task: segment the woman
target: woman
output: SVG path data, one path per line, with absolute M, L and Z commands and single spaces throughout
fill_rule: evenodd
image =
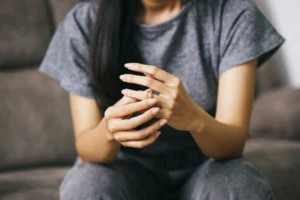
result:
M 58 27 L 39 70 L 53 78 L 59 80 L 62 87 L 70 93 L 70 105 L 78 157 L 73 167 L 65 176 L 60 188 L 60 199 L 101 199 L 106 200 L 119 199 L 130 200 L 151 199 L 212 200 L 255 199 L 260 200 L 273 199 L 271 190 L 267 181 L 242 155 L 248 131 L 250 115 L 254 98 L 256 71 L 280 46 L 285 41 L 250 0 L 161 0 L 99 0 L 97 1 L 81 1 L 72 8 Z

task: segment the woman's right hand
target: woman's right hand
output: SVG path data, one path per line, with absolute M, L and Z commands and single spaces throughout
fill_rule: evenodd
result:
M 109 107 L 105 112 L 104 115 L 107 121 L 107 127 L 111 135 L 107 137 L 110 141 L 114 139 L 124 146 L 138 148 L 142 148 L 154 142 L 160 134 L 159 130 L 167 121 L 164 119 L 158 120 L 149 126 L 139 130 L 133 130 L 138 126 L 152 119 L 159 111 L 159 107 L 150 108 L 156 104 L 156 99 L 148 99 L 140 101 L 133 99 L 123 99 L 127 97 L 124 96 L 121 100 L 114 105 Z M 140 112 L 143 111 L 140 115 L 130 118 L 127 117 L 130 116 L 135 112 Z

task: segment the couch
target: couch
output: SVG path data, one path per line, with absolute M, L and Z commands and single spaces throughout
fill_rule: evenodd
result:
M 61 88 L 58 82 L 38 72 L 38 68 L 57 25 L 69 9 L 75 4 L 77 0 L 5 0 L 0 7 L 0 200 L 7 200 L 36 200 L 58 199 L 58 189 L 64 175 L 72 165 L 76 156 L 71 118 L 67 92 Z M 245 155 L 269 180 L 277 200 L 300 200 L 300 174 L 299 170 L 300 136 L 300 89 L 284 88 L 276 81 L 276 75 L 270 76 L 271 66 L 267 66 L 260 69 L 258 78 L 259 92 L 254 104 L 249 133 L 249 138 L 246 144 Z

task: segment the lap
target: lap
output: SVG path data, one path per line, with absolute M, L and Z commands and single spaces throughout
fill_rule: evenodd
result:
M 233 159 L 218 161 L 211 159 L 208 160 L 199 166 L 190 176 L 179 192 L 180 199 L 183 200 L 231 200 L 240 199 L 263 200 L 269 200 L 273 199 L 271 190 L 267 180 L 263 175 L 259 173 L 257 169 L 244 158 Z
M 71 169 L 66 174 L 60 186 L 60 199 L 65 200 L 71 199 L 74 200 L 78 199 L 95 200 L 107 200 L 120 199 L 129 200 L 151 199 L 155 200 L 161 198 L 157 195 L 161 193 L 163 185 L 159 183 L 154 175 L 148 169 L 136 162 L 121 160 L 117 160 L 110 164 L 106 164 L 84 163 L 79 159 Z

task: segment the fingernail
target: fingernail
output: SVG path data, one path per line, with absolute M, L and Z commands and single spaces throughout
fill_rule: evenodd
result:
M 127 93 L 127 90 L 125 89 L 124 89 L 120 92 L 124 95 L 128 94 Z
M 158 137 L 161 133 L 162 132 L 158 131 L 155 136 L 156 137 Z
M 120 75 L 119 77 L 121 80 L 125 80 L 126 79 L 126 75 L 122 74 L 124 75 Z
M 152 114 L 155 115 L 159 112 L 159 108 L 155 108 L 152 110 Z
M 166 121 L 168 120 L 164 119 L 160 122 L 160 126 L 162 126 L 166 124 L 168 122 Z
M 156 99 L 150 99 L 149 101 L 148 99 L 148 104 L 151 105 L 155 103 L 156 101 Z
M 134 65 L 130 63 L 126 63 L 124 66 L 127 68 L 133 68 L 134 66 Z

